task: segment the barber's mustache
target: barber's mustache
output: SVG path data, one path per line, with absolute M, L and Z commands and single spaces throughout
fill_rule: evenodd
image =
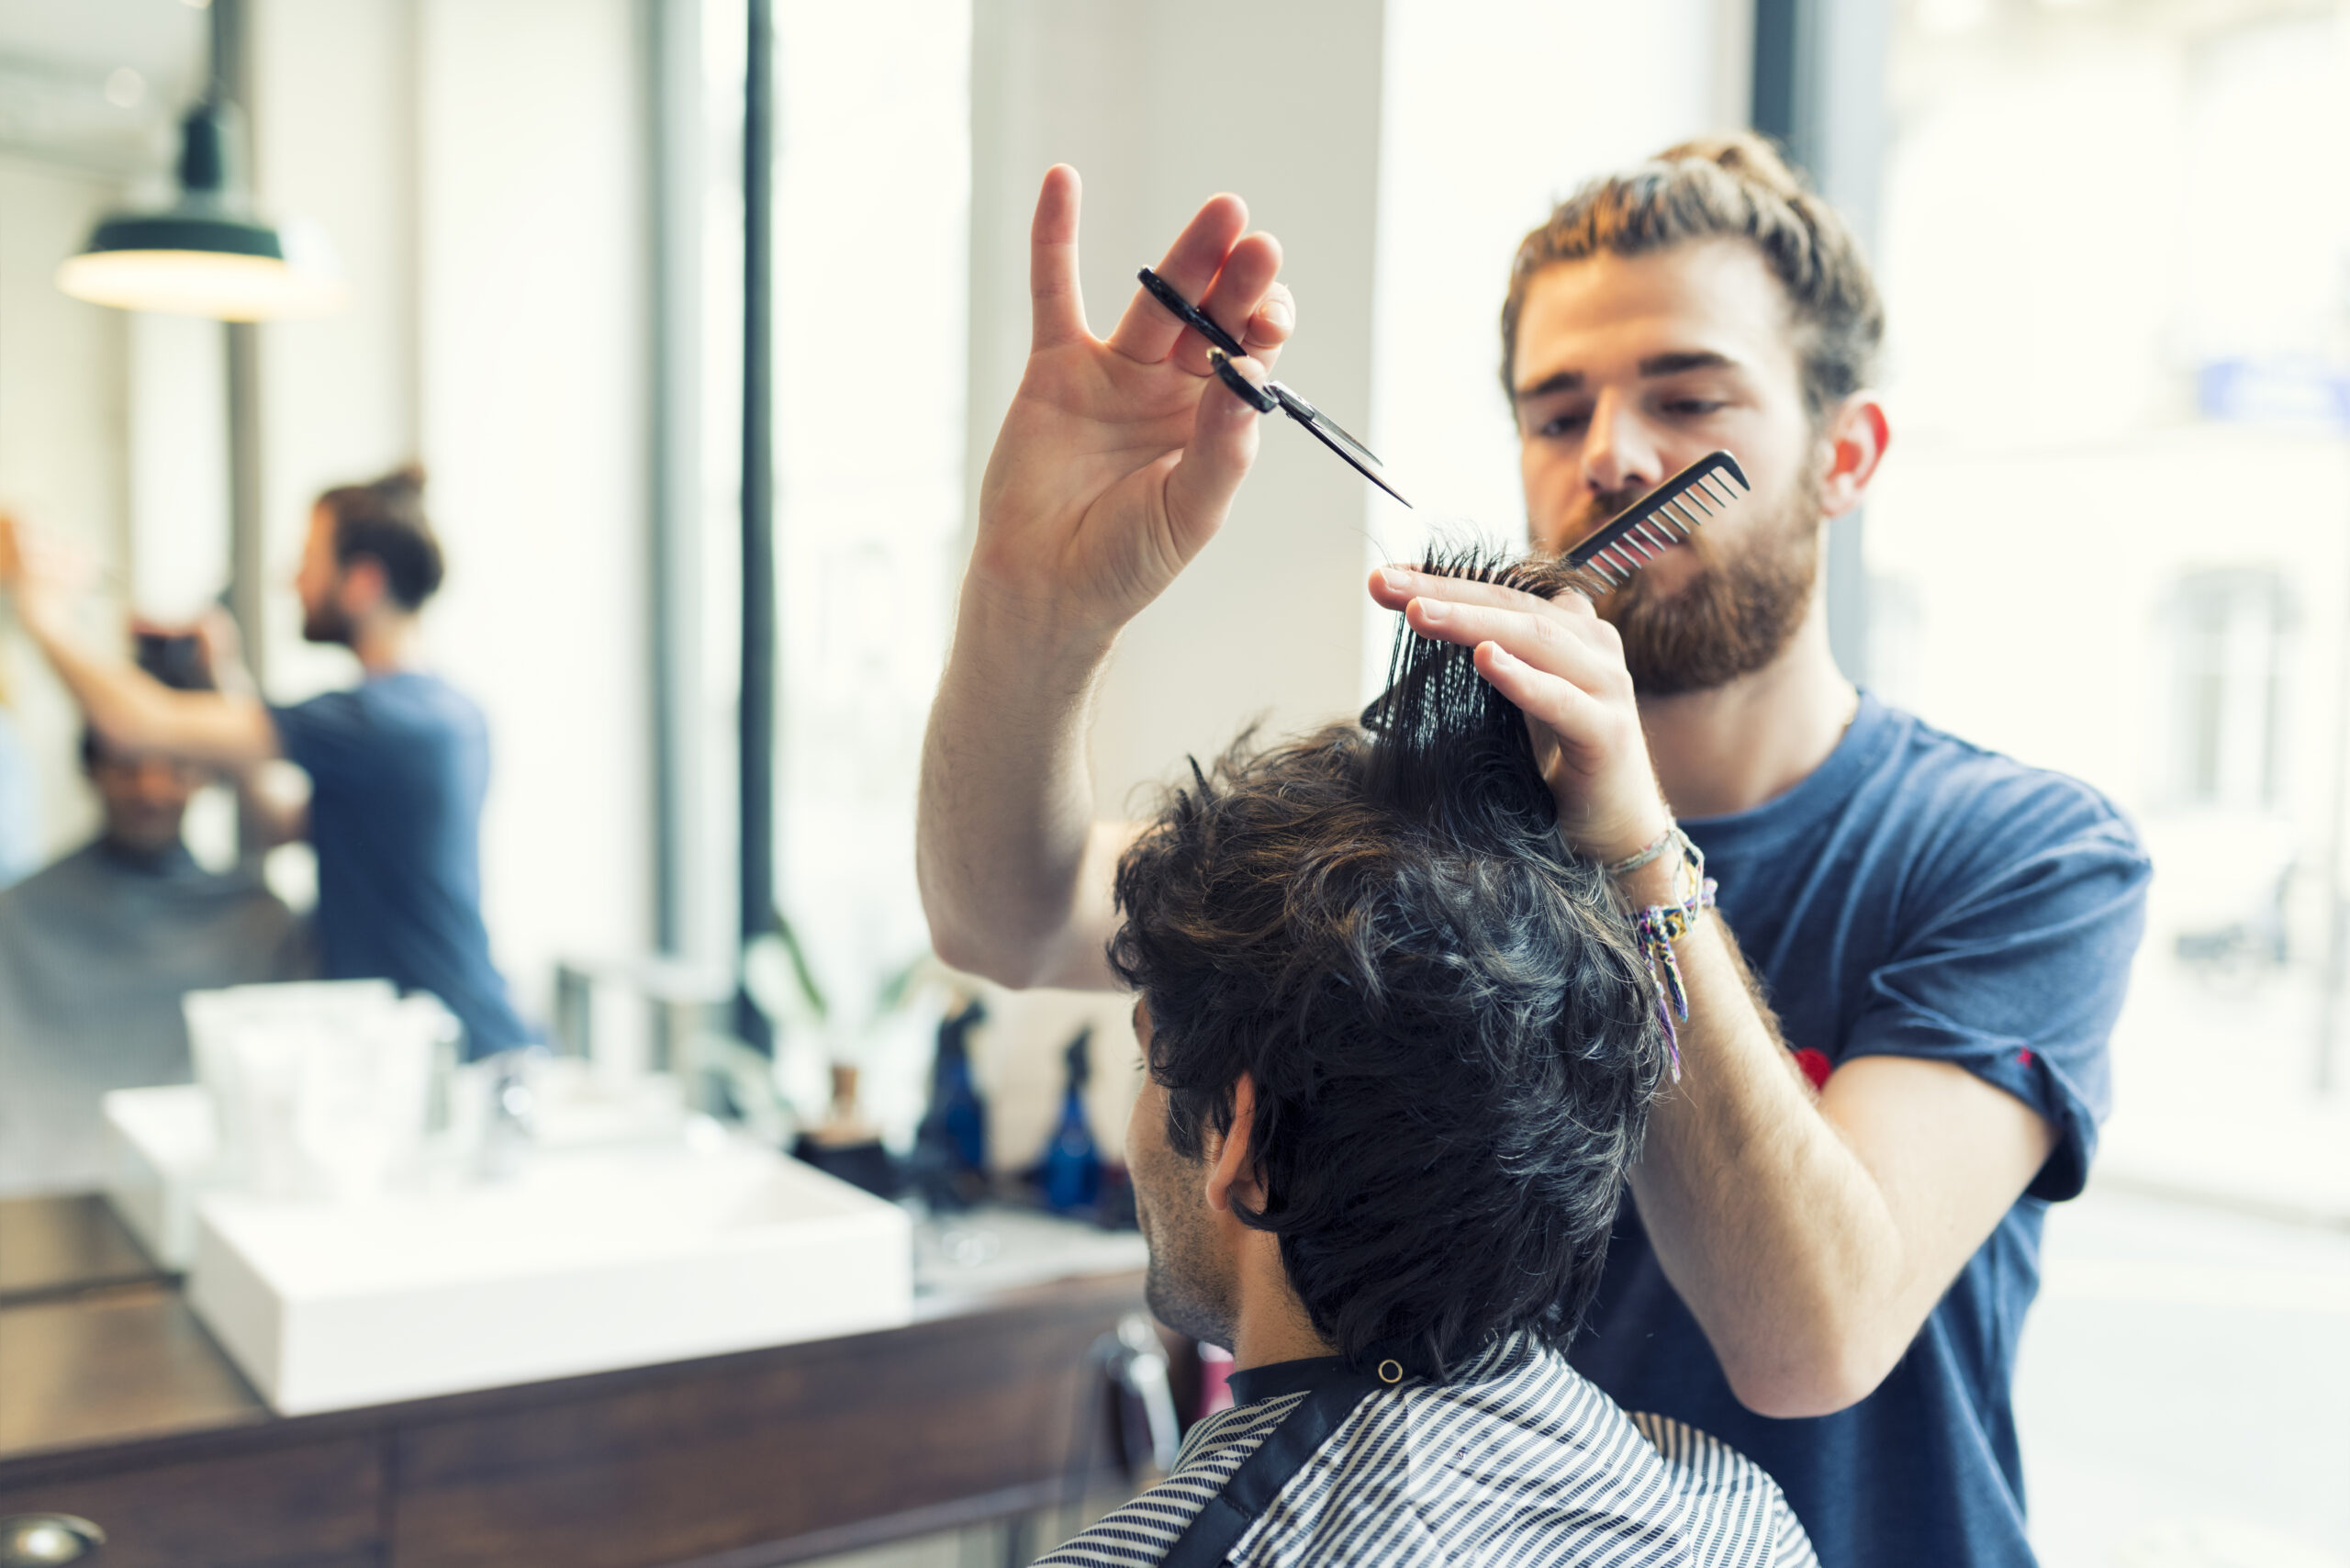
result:
M 1652 493 L 1656 487 L 1639 486 L 1608 491 L 1594 492 L 1587 500 L 1572 514 L 1561 548 L 1562 552 L 1573 549 L 1608 521 L 1624 512 Z

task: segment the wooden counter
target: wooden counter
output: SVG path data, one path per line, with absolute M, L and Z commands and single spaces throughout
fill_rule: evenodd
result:
M 291 1420 L 271 1415 L 186 1308 L 173 1282 L 154 1276 L 95 1200 L 0 1203 L 0 1516 L 52 1510 L 88 1517 L 109 1534 L 96 1568 L 761 1568 L 1060 1503 L 1069 1487 L 1080 1428 L 1102 1408 L 1087 1355 L 1095 1339 L 1141 1303 L 1141 1275 L 1121 1274 L 918 1305 L 918 1322 L 885 1332 Z

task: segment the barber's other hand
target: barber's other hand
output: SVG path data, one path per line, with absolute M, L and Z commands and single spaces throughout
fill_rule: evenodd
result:
M 1371 597 L 1385 608 L 1404 610 L 1411 628 L 1426 636 L 1472 647 L 1479 673 L 1527 714 L 1539 763 L 1558 803 L 1561 833 L 1572 847 L 1605 863 L 1632 857 L 1661 834 L 1671 821 L 1651 762 L 1618 635 L 1583 595 L 1569 589 L 1555 602 L 1518 590 L 1391 566 L 1371 574 Z
M 1047 172 L 1032 227 L 1033 351 L 985 471 L 968 591 L 1042 631 L 1098 641 L 1107 639 L 1167 588 L 1220 527 L 1257 451 L 1259 416 L 1215 380 L 1202 339 L 1139 289 L 1108 340 L 1092 337 L 1084 316 L 1078 274 L 1079 176 L 1063 164 Z M 1276 277 L 1281 252 L 1271 235 L 1246 232 L 1247 208 L 1237 196 L 1219 195 L 1202 206 L 1156 270 L 1242 341 L 1256 366 L 1269 366 L 1293 327 L 1293 303 Z
M 24 624 L 38 634 L 51 633 L 63 626 L 71 612 L 71 607 L 93 572 L 86 554 L 70 551 L 25 526 L 14 515 L 0 511 L 0 586 L 8 592 Z

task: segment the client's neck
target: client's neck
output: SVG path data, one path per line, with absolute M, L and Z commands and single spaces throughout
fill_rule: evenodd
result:
M 1292 1288 L 1280 1260 L 1277 1238 L 1269 1233 L 1256 1232 L 1263 1245 L 1251 1247 L 1242 1262 L 1232 1350 L 1236 1371 L 1291 1361 L 1335 1355 L 1337 1349 L 1315 1329 L 1309 1314 Z
M 117 862 L 140 870 L 158 871 L 179 864 L 185 854 L 184 840 L 176 837 L 162 843 L 117 835 L 110 832 L 102 836 L 102 844 L 106 854 Z

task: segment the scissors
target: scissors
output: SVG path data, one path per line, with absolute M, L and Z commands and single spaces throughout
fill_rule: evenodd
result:
M 1270 380 L 1260 386 L 1246 378 L 1231 362 L 1248 354 L 1241 343 L 1147 266 L 1137 273 L 1138 281 L 1154 298 L 1184 323 L 1199 332 L 1211 345 L 1209 358 L 1216 375 L 1234 393 L 1263 415 L 1281 410 L 1301 425 L 1369 480 L 1408 509 L 1411 505 L 1382 475 L 1382 460 L 1315 406 L 1280 382 Z

